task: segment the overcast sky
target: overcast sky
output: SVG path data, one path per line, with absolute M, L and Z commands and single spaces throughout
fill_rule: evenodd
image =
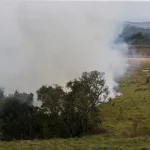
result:
M 100 16 L 102 16 L 105 18 L 116 19 L 116 14 L 120 15 L 120 20 L 135 21 L 150 21 L 150 2 L 146 1 L 136 1 L 138 2 L 132 1 L 128 1 L 122 2 L 124 1 L 112 2 L 104 2 L 98 1 L 96 2 L 62 2 L 69 6 L 70 5 L 72 5 L 68 3 L 71 3 L 76 6 L 77 10 L 80 7 L 81 3 L 83 8 L 87 9 L 87 7 L 90 9 L 94 9 L 94 12 L 97 13 L 101 13 Z M 23 9 L 28 6 L 33 5 L 33 10 L 34 12 L 35 10 L 34 9 L 42 9 L 42 6 L 40 7 L 39 5 L 44 5 L 42 4 L 47 3 L 47 5 L 51 5 L 51 3 L 54 3 L 48 0 L 44 1 L 45 0 L 38 1 L 40 0 L 29 1 L 31 0 L 17 0 L 19 1 L 13 0 L 1 0 L 0 3 L 0 16 L 1 18 L 6 17 L 16 18 L 19 12 L 18 11 L 18 10 L 20 6 L 22 10 Z M 49 7 L 51 6 L 47 6 L 47 8 Z
M 79 73 L 88 67 L 96 66 L 94 63 L 99 64 L 95 61 L 97 57 L 102 57 L 97 48 L 102 40 L 102 36 L 108 34 L 110 35 L 112 27 L 109 23 L 104 24 L 105 20 L 150 21 L 150 2 L 50 2 L 22 0 L 0 0 L 0 86 L 4 86 L 9 91 L 16 89 L 23 91 L 34 91 L 43 84 L 61 82 L 64 83 L 73 77 L 77 77 Z M 90 59 L 93 54 L 93 58 L 91 61 Z M 96 53 L 93 53 L 94 49 Z M 86 57 L 84 56 L 86 52 Z M 93 62 L 93 64 L 89 62 Z

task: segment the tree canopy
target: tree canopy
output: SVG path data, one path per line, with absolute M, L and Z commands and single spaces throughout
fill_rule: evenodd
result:
M 44 85 L 37 90 L 37 99 L 42 102 L 41 107 L 37 107 L 33 105 L 33 98 L 34 96 L 31 92 L 30 94 L 24 93 L 20 93 L 16 91 L 8 96 L 5 96 L 3 89 L 1 89 L 0 96 L 0 102 L 2 99 L 3 103 L 0 103 L 0 130 L 3 135 L 3 138 L 8 137 L 12 139 L 28 139 L 41 138 L 64 137 L 75 137 L 91 133 L 98 129 L 98 126 L 101 122 L 99 115 L 99 110 L 97 106 L 104 101 L 107 97 L 109 93 L 108 88 L 105 84 L 104 73 L 96 71 L 90 72 L 83 72 L 81 77 L 77 78 L 66 83 L 66 91 L 64 91 L 64 88 L 59 85 Z

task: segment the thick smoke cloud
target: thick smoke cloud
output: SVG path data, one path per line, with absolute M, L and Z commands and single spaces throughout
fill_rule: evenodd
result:
M 122 29 L 116 21 L 112 21 L 110 16 L 119 20 L 120 15 L 118 15 L 121 9 L 113 7 L 115 4 L 106 2 L 40 2 L 20 1 L 12 2 L 2 3 L 1 7 L 3 8 L 2 13 L 0 17 L 2 22 L 0 26 L 1 33 L 0 38 L 0 85 L 5 87 L 7 92 L 11 92 L 16 89 L 20 91 L 31 92 L 35 92 L 42 84 L 59 84 L 63 85 L 68 81 L 76 77 L 80 76 L 83 71 L 87 71 L 98 70 L 106 73 L 106 80 L 113 96 L 114 92 L 113 90 L 117 83 L 114 79 L 123 75 L 126 70 L 125 66 L 126 62 L 124 58 L 124 51 L 127 48 L 125 44 L 113 45 L 113 42 Z

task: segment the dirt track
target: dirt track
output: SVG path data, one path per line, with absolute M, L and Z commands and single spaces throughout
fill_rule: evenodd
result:
M 140 63 L 141 64 L 146 63 L 150 63 L 150 58 L 128 58 L 129 63 Z

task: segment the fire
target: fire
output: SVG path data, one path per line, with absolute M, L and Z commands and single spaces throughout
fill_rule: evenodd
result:
M 122 96 L 123 94 L 119 92 L 116 92 L 115 96 L 116 98 Z

